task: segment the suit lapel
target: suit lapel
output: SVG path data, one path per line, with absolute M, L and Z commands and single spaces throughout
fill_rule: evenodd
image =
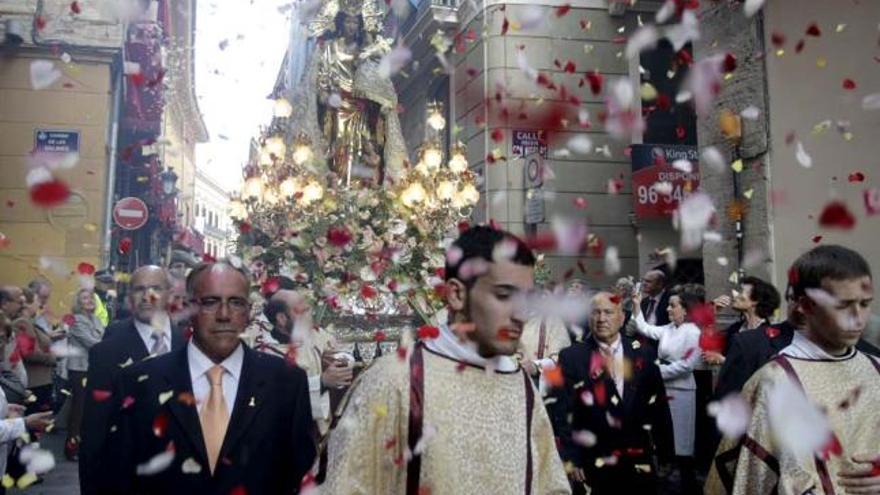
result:
M 252 350 L 244 346 L 244 357 L 236 399 L 220 455 L 220 460 L 229 455 L 248 428 L 265 401 L 264 388 L 267 378 L 256 362 L 257 358 Z
M 181 325 L 172 325 L 171 330 L 171 347 L 172 351 L 179 349 L 185 346 L 186 340 L 184 337 L 184 332 L 185 328 Z
M 127 329 L 123 331 L 119 338 L 125 340 L 125 348 L 129 350 L 133 363 L 137 363 L 145 359 L 149 355 L 149 351 L 143 341 L 132 318 L 131 323 Z
M 169 408 L 192 444 L 199 457 L 200 464 L 206 468 L 208 466 L 206 449 L 197 410 L 193 396 L 192 387 L 192 381 L 190 375 L 186 347 L 173 352 L 178 353 L 174 360 L 175 365 L 169 370 L 166 377 L 174 392 L 174 396 L 169 399 L 167 403 Z M 189 397 L 193 400 L 181 400 L 181 397 Z

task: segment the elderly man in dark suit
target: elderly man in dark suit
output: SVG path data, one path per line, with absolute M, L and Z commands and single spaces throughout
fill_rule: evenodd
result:
M 647 322 L 652 325 L 661 326 L 668 324 L 670 321 L 667 309 L 669 303 L 670 293 L 667 289 L 668 283 L 666 273 L 659 269 L 654 269 L 645 273 L 641 282 L 641 289 L 643 296 L 640 308 Z
M 126 494 L 267 493 L 296 493 L 316 454 L 306 374 L 282 359 L 248 349 L 239 338 L 249 323 L 250 307 L 248 296 L 250 284 L 246 272 L 229 264 L 218 262 L 196 267 L 187 278 L 187 292 L 196 311 L 192 319 L 193 337 L 184 348 L 124 369 L 114 394 L 127 399 L 113 423 L 119 429 L 107 439 L 112 451 L 112 493 Z
M 625 493 L 658 493 L 657 477 L 652 458 L 654 454 L 665 463 L 674 457 L 671 419 L 662 378 L 651 352 L 637 341 L 620 333 L 624 315 L 618 298 L 607 291 L 593 296 L 590 317 L 591 334 L 581 342 L 561 351 L 559 361 L 564 379 L 564 386 L 554 391 L 556 402 L 551 408 L 554 429 L 560 443 L 561 456 L 572 468 L 569 474 L 574 494 L 585 493 L 588 487 L 595 495 Z
M 154 265 L 147 265 L 137 269 L 132 275 L 128 295 L 128 300 L 134 317 L 116 321 L 106 329 L 103 340 L 90 349 L 79 464 L 80 488 L 83 494 L 99 493 L 99 485 L 106 474 L 99 467 L 106 456 L 104 441 L 109 431 L 112 412 L 119 408 L 123 398 L 112 395 L 114 380 L 118 379 L 123 368 L 181 347 L 185 344 L 181 330 L 172 323 L 166 308 L 168 300 L 169 279 L 165 269 Z

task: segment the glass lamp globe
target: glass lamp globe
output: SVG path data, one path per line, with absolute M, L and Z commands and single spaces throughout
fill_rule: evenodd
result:
M 273 115 L 277 118 L 289 118 L 293 111 L 292 106 L 288 100 L 282 97 L 277 99 L 276 98 L 273 108 Z
M 436 197 L 442 201 L 451 201 L 454 197 L 456 193 L 457 189 L 455 184 L 448 180 L 443 180 L 437 185 L 436 192 Z
M 429 170 L 433 171 L 439 169 L 442 163 L 443 157 L 442 152 L 437 148 L 432 146 L 425 149 L 423 155 L 423 161 Z
M 261 198 L 263 191 L 263 184 L 262 179 L 258 176 L 252 176 L 245 181 L 243 193 L 244 197 L 250 200 L 257 200 Z
M 323 198 L 323 190 L 322 186 L 318 183 L 314 181 L 311 181 L 303 188 L 302 193 L 301 200 L 304 205 L 308 205 Z
M 287 177 L 279 186 L 279 191 L 282 197 L 287 198 L 291 198 L 295 196 L 302 189 L 301 185 L 297 179 L 293 177 Z
M 286 150 L 286 146 L 282 137 L 278 136 L 274 136 L 267 139 L 265 143 L 264 149 L 273 155 L 277 158 L 283 158 L 285 154 Z

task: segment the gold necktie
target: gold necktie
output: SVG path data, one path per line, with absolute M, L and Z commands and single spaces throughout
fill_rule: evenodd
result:
M 229 413 L 223 393 L 222 381 L 224 369 L 221 365 L 214 365 L 206 374 L 210 383 L 210 390 L 207 401 L 200 414 L 200 420 L 210 467 L 212 475 L 214 472 L 227 429 L 229 420 Z

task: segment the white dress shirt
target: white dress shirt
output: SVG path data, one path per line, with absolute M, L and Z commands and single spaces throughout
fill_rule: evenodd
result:
M 624 391 L 624 379 L 625 371 L 623 346 L 619 333 L 616 342 L 610 344 L 606 344 L 596 340 L 600 348 L 603 357 L 610 353 L 613 360 L 614 374 L 613 378 L 616 386 L 619 397 L 623 399 Z
M 193 393 L 199 412 L 207 402 L 210 391 L 210 382 L 206 372 L 216 364 L 200 350 L 191 339 L 187 346 L 187 355 Z M 240 343 L 235 351 L 219 364 L 224 368 L 223 378 L 223 393 L 229 415 L 232 416 L 242 369 L 244 352 L 243 347 Z
M 134 324 L 149 353 L 151 353 L 154 345 L 154 340 L 152 336 L 155 333 L 161 336 L 168 350 L 171 350 L 171 326 L 170 319 L 167 314 L 162 313 L 154 318 L 154 325 L 141 322 L 134 318 Z

